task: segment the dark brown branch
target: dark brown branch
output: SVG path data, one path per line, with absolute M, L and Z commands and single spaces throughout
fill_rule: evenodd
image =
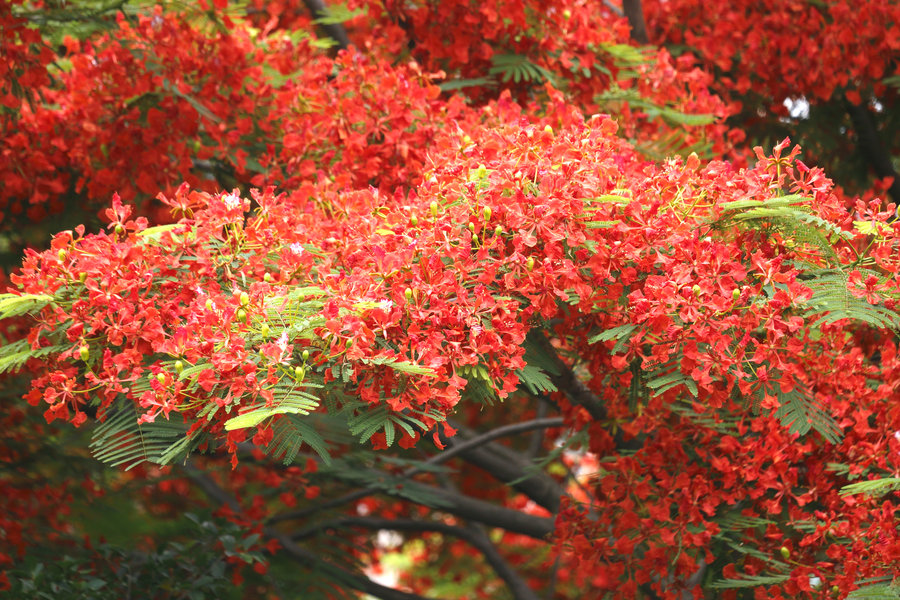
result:
M 486 536 L 477 531 L 436 521 L 425 521 L 409 519 L 390 519 L 367 517 L 347 517 L 317 524 L 291 536 L 294 540 L 306 538 L 318 532 L 332 528 L 349 527 L 358 527 L 367 529 L 412 532 L 432 531 L 456 537 L 465 541 L 482 553 L 497 575 L 506 582 L 516 600 L 538 600 L 538 596 L 505 560 Z
M 572 403 L 582 406 L 597 421 L 603 421 L 607 419 L 607 413 L 602 401 L 582 382 L 578 378 L 569 366 L 564 363 L 542 330 L 537 329 L 529 333 L 529 339 L 543 351 L 554 363 L 555 372 L 549 372 L 548 375 L 554 385 L 567 396 Z
M 505 436 L 543 428 L 558 427 L 564 425 L 561 418 L 548 418 L 512 424 L 500 427 L 463 442 L 452 448 L 434 456 L 423 462 L 423 466 L 442 464 L 461 453 Z M 356 501 L 378 492 L 378 488 L 368 487 L 332 500 L 320 503 L 314 507 L 274 516 L 269 522 L 274 523 L 286 520 L 300 520 L 318 512 Z M 411 467 L 402 474 L 406 479 L 422 472 L 422 467 Z
M 542 472 L 529 469 L 532 465 L 515 452 L 504 446 L 487 442 L 485 434 L 463 441 L 453 438 L 442 437 L 441 441 L 450 446 L 450 450 L 438 456 L 443 457 L 449 453 L 459 454 L 466 461 L 486 471 L 498 480 L 508 484 L 554 514 L 559 510 L 560 498 L 566 493 L 552 477 Z M 533 420 L 528 423 L 546 422 L 545 427 L 558 427 L 563 425 L 563 419 L 559 418 Z
M 900 177 L 894 168 L 889 150 L 885 146 L 880 137 L 874 117 L 865 105 L 855 105 L 847 100 L 846 105 L 857 136 L 859 152 L 873 169 L 879 178 L 890 177 L 894 178 L 888 192 L 893 203 L 900 204 Z
M 344 27 L 339 23 L 333 24 L 320 24 L 319 27 L 325 36 L 337 43 L 336 48 L 342 50 L 346 49 L 350 46 L 350 41 Z M 323 0 L 303 0 L 304 4 L 314 19 L 319 19 L 328 18 L 330 14 Z
M 623 11 L 628 20 L 631 27 L 631 39 L 641 45 L 649 45 L 649 38 L 643 11 L 641 0 L 623 0 Z
M 313 553 L 296 544 L 290 537 L 266 525 L 263 529 L 264 536 L 277 540 L 288 555 L 298 562 L 309 568 L 313 568 L 322 573 L 328 574 L 356 590 L 384 600 L 428 600 L 425 597 L 383 586 L 365 577 L 356 574 L 324 561 Z M 235 498 L 222 488 L 209 476 L 188 465 L 185 470 L 192 481 L 211 499 L 230 508 L 235 514 L 239 514 L 243 511 Z

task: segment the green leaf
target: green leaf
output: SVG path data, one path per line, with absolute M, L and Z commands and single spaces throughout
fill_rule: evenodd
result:
M 271 405 L 262 404 L 256 405 L 225 422 L 225 431 L 254 427 L 263 421 L 277 415 L 288 414 L 294 414 L 307 415 L 318 407 L 319 399 L 309 394 L 290 387 L 280 385 L 273 388 L 274 399 Z
M 25 314 L 30 314 L 38 311 L 54 301 L 54 297 L 49 295 L 39 294 L 22 294 L 4 293 L 0 295 L 0 320 Z
M 775 575 L 744 575 L 737 579 L 722 579 L 714 582 L 709 586 L 713 589 L 733 589 L 759 587 L 763 586 L 774 585 L 785 582 L 790 578 L 790 574 L 779 574 Z
M 900 478 L 894 477 L 887 477 L 878 479 L 862 481 L 847 485 L 841 488 L 840 495 L 847 496 L 861 494 L 869 496 L 880 496 L 900 489 Z

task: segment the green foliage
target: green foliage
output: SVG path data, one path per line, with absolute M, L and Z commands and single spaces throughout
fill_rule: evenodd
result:
M 840 489 L 840 495 L 854 495 L 861 494 L 869 496 L 881 496 L 895 491 L 900 490 L 900 478 L 894 477 L 887 477 L 878 479 L 862 481 L 847 485 Z
M 779 402 L 779 408 L 775 410 L 775 415 L 790 432 L 804 435 L 813 429 L 831 443 L 839 443 L 842 437 L 842 430 L 835 420 L 815 398 L 811 392 L 798 385 L 786 393 L 780 385 L 776 387 L 776 392 Z
M 782 583 L 786 581 L 790 578 L 790 574 L 774 574 L 772 575 L 744 575 L 737 579 L 722 579 L 711 583 L 709 587 L 713 589 L 729 589 L 752 588 Z
M 263 555 L 253 548 L 260 540 L 257 534 L 246 536 L 238 525 L 210 520 L 187 514 L 181 537 L 164 542 L 152 550 L 142 550 L 101 542 L 95 549 L 74 547 L 46 556 L 30 554 L 28 562 L 11 573 L 11 597 L 32 600 L 118 600 L 122 598 L 156 598 L 170 600 L 214 600 L 240 597 L 240 590 L 231 584 L 229 560 L 235 559 L 248 564 L 265 561 Z
M 846 596 L 847 600 L 900 600 L 900 582 L 896 582 L 893 578 L 877 578 L 858 581 L 855 583 L 861 587 L 852 591 Z
M 541 83 L 546 82 L 554 83 L 554 77 L 552 73 L 542 67 L 531 62 L 527 57 L 515 54 L 496 54 L 491 57 L 493 65 L 488 72 L 490 76 L 499 76 L 502 82 L 506 83 L 511 80 L 516 83 L 525 82 Z
M 128 470 L 144 462 L 149 462 L 161 465 L 169 464 L 175 460 L 186 457 L 194 444 L 191 437 L 185 436 L 187 429 L 184 424 L 162 419 L 142 424 L 138 422 L 138 415 L 133 402 L 126 399 L 117 403 L 107 411 L 106 420 L 95 428 L 90 446 L 93 456 L 98 460 L 112 466 L 121 466 Z

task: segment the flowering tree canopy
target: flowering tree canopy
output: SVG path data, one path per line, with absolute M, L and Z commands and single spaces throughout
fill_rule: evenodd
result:
M 787 5 L 736 3 L 711 11 L 696 2 L 380 2 L 206 2 L 152 6 L 128 2 L 10 2 L 0 8 L 1 236 L 12 264 L 0 302 L 5 440 L 0 448 L 0 584 L 20 597 L 45 591 L 119 599 L 139 588 L 158 598 L 359 597 L 412 600 L 423 598 L 899 598 L 900 412 L 897 407 L 900 250 L 890 149 L 881 138 L 891 127 L 894 8 L 878 2 Z M 844 124 L 808 139 L 814 158 L 829 166 L 856 152 L 858 163 L 837 168 L 840 187 L 781 132 L 800 140 L 838 107 Z

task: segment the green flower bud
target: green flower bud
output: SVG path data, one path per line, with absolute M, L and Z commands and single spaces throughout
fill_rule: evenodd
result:
M 261 328 L 261 334 L 263 338 L 268 338 L 270 334 L 270 327 L 268 323 L 264 323 Z
M 67 257 L 67 253 L 65 249 L 60 249 L 57 254 L 59 262 L 60 261 L 61 262 L 65 261 Z
M 82 361 L 87 362 L 90 356 L 90 348 L 86 345 L 82 345 L 79 349 L 79 356 Z
M 156 376 L 157 380 L 161 385 L 165 385 L 166 381 L 166 376 L 165 372 L 159 372 Z
M 468 227 L 469 231 L 474 233 L 475 229 L 475 225 L 473 222 L 469 222 Z
M 692 286 L 692 287 L 693 294 L 697 297 L 701 296 L 702 291 L 701 287 L 696 284 Z
M 790 558 L 791 554 L 790 550 L 786 547 L 782 546 L 779 551 L 784 560 L 788 560 Z
M 437 202 L 433 200 L 430 204 L 430 211 L 433 218 L 437 218 L 438 214 L 439 207 Z
M 414 227 L 418 226 L 418 218 L 415 214 L 410 217 L 410 225 Z
M 246 292 L 241 292 L 241 293 L 239 298 L 241 306 L 246 306 L 249 304 L 250 298 L 248 293 Z
M 533 257 L 529 257 L 526 262 L 526 267 L 527 271 L 531 272 L 533 270 L 535 263 L 535 261 Z
M 489 206 L 485 206 L 482 212 L 484 221 L 486 222 L 490 220 L 492 215 L 492 210 Z
M 236 314 L 236 318 L 237 320 L 242 322 L 246 322 L 247 318 L 247 312 L 242 308 L 241 308 L 237 310 Z
M 411 288 L 407 287 L 404 292 L 405 297 L 407 301 L 407 302 L 411 302 L 413 297 L 413 291 Z
M 182 361 L 181 360 L 177 360 L 174 364 L 174 369 L 177 375 L 181 375 L 184 369 L 184 365 Z
M 214 304 L 212 300 L 211 299 L 207 299 L 205 303 L 205 309 L 208 311 L 212 311 L 214 308 Z
M 497 225 L 494 230 L 494 234 L 495 236 L 499 236 L 503 234 L 503 230 L 502 226 L 498 225 Z
M 304 362 L 308 361 L 310 354 L 308 350 L 304 349 L 301 355 L 301 357 Z
M 300 366 L 296 366 L 294 369 L 294 375 L 297 380 L 302 380 L 305 376 L 305 370 L 304 368 Z
M 272 281 L 272 277 L 270 273 L 266 272 L 263 278 L 264 282 L 269 283 Z

